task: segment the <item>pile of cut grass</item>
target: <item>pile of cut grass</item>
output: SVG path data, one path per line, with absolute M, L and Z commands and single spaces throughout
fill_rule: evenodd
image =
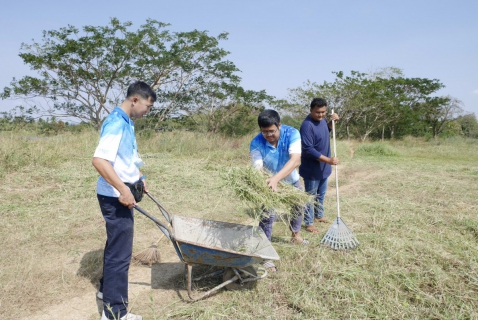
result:
M 305 192 L 300 190 L 289 184 L 283 183 L 279 183 L 277 193 L 267 186 L 266 179 L 271 176 L 262 171 L 258 170 L 251 166 L 244 167 L 235 167 L 229 168 L 224 172 L 223 177 L 225 181 L 225 186 L 234 192 L 237 197 L 252 209 L 252 215 L 255 220 L 259 220 L 262 214 L 263 210 L 269 210 L 274 209 L 275 211 L 287 213 L 297 211 L 296 208 L 301 207 L 313 201 L 313 198 Z

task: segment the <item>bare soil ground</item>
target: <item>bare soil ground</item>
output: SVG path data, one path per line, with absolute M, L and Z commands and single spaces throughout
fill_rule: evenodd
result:
M 186 288 L 176 286 L 177 279 L 184 276 L 185 266 L 179 259 L 171 245 L 164 241 L 161 244 L 161 263 L 155 264 L 151 267 L 143 266 L 133 262 L 130 268 L 129 277 L 129 292 L 130 306 L 134 313 L 134 307 L 137 300 L 147 296 L 149 291 L 154 290 L 156 299 L 160 299 L 161 303 L 167 303 L 179 297 L 183 298 L 188 296 Z M 85 291 L 75 298 L 66 300 L 58 304 L 45 305 L 37 312 L 24 317 L 23 320 L 30 319 L 46 320 L 57 319 L 73 320 L 82 319 L 99 319 L 103 308 L 102 301 L 96 298 L 97 287 L 92 283 L 89 289 Z M 75 267 L 71 267 L 71 271 L 75 273 Z M 82 267 L 76 264 L 76 267 L 80 268 Z

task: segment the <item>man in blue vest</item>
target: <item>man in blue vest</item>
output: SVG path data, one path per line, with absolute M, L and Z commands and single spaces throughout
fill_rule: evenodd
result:
M 251 142 L 250 147 L 250 153 L 253 166 L 258 169 L 263 169 L 273 175 L 265 181 L 273 191 L 277 191 L 277 186 L 280 181 L 293 185 L 301 190 L 300 178 L 296 168 L 300 164 L 301 144 L 300 132 L 294 128 L 280 123 L 280 115 L 274 110 L 265 110 L 258 116 L 258 124 L 261 131 Z M 292 231 L 291 242 L 297 244 L 309 245 L 309 241 L 305 240 L 299 235 L 303 217 L 303 210 L 299 209 L 292 213 L 292 217 L 290 221 L 290 230 Z M 273 223 L 275 219 L 275 214 L 273 208 L 268 208 L 259 224 L 269 240 L 271 240 Z M 263 265 L 273 273 L 277 270 L 272 261 L 266 261 Z

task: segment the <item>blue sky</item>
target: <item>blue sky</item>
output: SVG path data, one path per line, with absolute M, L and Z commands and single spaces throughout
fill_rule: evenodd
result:
M 55 30 L 70 24 L 77 27 L 88 25 L 101 26 L 108 24 L 110 18 L 115 17 L 122 21 L 132 21 L 134 26 L 138 27 L 150 18 L 171 24 L 170 31 L 208 30 L 210 35 L 215 36 L 222 32 L 228 32 L 230 39 L 219 44 L 232 53 L 227 57 L 241 70 L 242 84 L 246 89 L 263 90 L 278 98 L 287 98 L 289 88 L 299 87 L 308 79 L 315 82 L 334 81 L 333 71 L 343 71 L 348 73 L 352 70 L 367 72 L 386 67 L 396 67 L 402 69 L 406 77 L 419 77 L 439 80 L 446 86 L 438 95 L 450 95 L 463 101 L 465 111 L 478 113 L 478 0 L 456 1 L 321 1 L 284 1 L 256 0 L 228 1 L 204 0 L 200 1 L 184 0 L 103 1 L 99 0 L 67 1 L 48 0 L 40 1 L 25 1 L 19 0 L 2 7 L 2 18 L 0 22 L 0 89 L 8 86 L 13 77 L 20 78 L 26 74 L 34 75 L 18 56 L 21 43 L 30 43 L 41 40 L 43 30 Z M 7 111 L 23 101 L 0 100 L 0 111 Z

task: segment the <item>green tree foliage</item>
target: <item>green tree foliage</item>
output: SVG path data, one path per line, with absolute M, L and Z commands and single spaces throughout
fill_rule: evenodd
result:
M 450 96 L 444 97 L 433 97 L 426 99 L 426 101 L 419 106 L 422 112 L 420 112 L 424 118 L 425 123 L 429 125 L 432 130 L 432 134 L 435 139 L 445 130 L 452 120 L 454 120 L 455 116 L 459 115 L 463 113 L 462 104 L 459 100 Z
M 197 125 L 210 132 L 219 132 L 219 130 L 225 130 L 231 133 L 244 134 L 243 129 L 236 128 L 231 131 L 231 124 L 235 127 L 239 125 L 241 118 L 247 119 L 251 115 L 258 115 L 258 111 L 264 109 L 263 102 L 273 100 L 263 91 L 258 92 L 249 90 L 245 90 L 236 83 L 222 83 L 219 85 L 215 83 L 205 84 L 196 94 L 189 96 L 187 101 L 182 105 L 182 111 L 186 113 Z
M 218 131 L 222 134 L 228 136 L 243 136 L 249 134 L 253 132 L 259 132 L 257 120 L 259 114 L 264 108 L 253 108 L 247 107 L 243 105 L 232 105 L 226 108 L 221 112 L 227 112 L 227 117 L 219 124 Z
M 477 119 L 474 113 L 470 113 L 472 114 L 468 114 L 460 116 L 456 119 L 456 122 L 460 125 L 462 134 L 466 137 L 473 138 L 478 138 L 478 124 Z
M 73 125 L 67 122 L 65 122 L 54 117 L 42 119 L 44 118 L 35 119 L 24 113 L 2 112 L 0 120 L 0 131 L 27 131 L 33 134 L 44 135 L 56 135 L 67 132 L 78 133 L 83 131 L 92 129 L 90 123 L 83 122 Z M 24 108 L 19 107 L 14 110 L 24 110 Z
M 31 130 L 35 128 L 35 124 L 34 120 L 21 116 L 12 117 L 8 116 L 3 116 L 5 117 L 0 118 L 0 131 L 4 131 L 25 130 Z
M 339 133 L 344 134 L 348 138 L 355 137 L 363 141 L 370 137 L 384 139 L 386 134 L 389 138 L 412 134 L 421 135 L 430 130 L 434 137 L 441 133 L 446 128 L 446 124 L 463 111 L 458 100 L 451 97 L 432 97 L 431 95 L 445 86 L 438 79 L 414 78 L 405 78 L 399 68 L 385 68 L 369 74 L 352 71 L 349 76 L 341 72 L 333 72 L 336 76 L 335 81 L 319 84 L 308 81 L 301 87 L 289 90 L 289 96 L 287 100 L 278 102 L 280 108 L 296 116 L 304 116 L 308 114 L 310 101 L 315 97 L 321 97 L 326 99 L 330 108 L 340 114 Z
M 38 77 L 26 76 L 18 80 L 14 78 L 11 83 L 1 94 L 2 98 L 23 98 L 35 102 L 30 110 L 37 114 L 71 118 L 92 123 L 95 127 L 99 127 L 103 119 L 124 97 L 124 91 L 132 81 L 139 79 L 150 84 L 157 92 L 159 98 L 152 112 L 154 121 L 161 121 L 170 115 L 183 111 L 192 112 L 193 101 L 201 101 L 202 97 L 216 94 L 214 90 L 233 95 L 228 99 L 233 100 L 237 92 L 245 91 L 239 86 L 240 78 L 235 74 L 240 70 L 231 62 L 224 59 L 230 53 L 219 47 L 219 41 L 227 40 L 227 33 L 222 33 L 215 37 L 208 35 L 207 31 L 173 32 L 165 29 L 170 25 L 150 19 L 136 30 L 132 30 L 132 22 L 121 23 L 118 19 L 112 18 L 108 26 L 84 26 L 82 30 L 70 25 L 59 30 L 44 31 L 42 41 L 31 44 L 22 44 L 20 56 L 26 64 L 38 73 Z M 230 85 L 236 89 L 228 91 L 223 89 Z M 44 102 L 39 103 L 41 97 Z

